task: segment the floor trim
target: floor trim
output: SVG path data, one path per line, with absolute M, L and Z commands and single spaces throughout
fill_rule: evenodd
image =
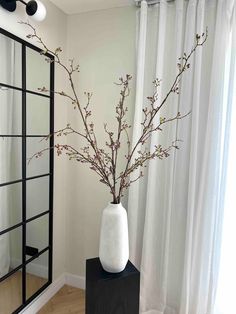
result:
M 64 273 L 57 279 L 43 292 L 23 310 L 19 313 L 22 314 L 34 314 L 38 312 L 58 291 L 66 284 L 70 285 L 70 286 L 82 289 L 85 289 L 85 278 L 80 276 L 75 275 L 68 273 Z
M 48 268 L 47 266 L 36 263 L 33 261 L 27 265 L 27 273 L 29 273 L 36 276 L 47 279 L 48 277 Z M 19 259 L 11 259 L 11 261 L 10 268 L 13 269 L 17 268 L 21 263 L 21 260 Z
M 73 287 L 78 288 L 85 290 L 85 278 L 81 276 L 73 275 L 75 274 L 65 273 L 65 280 L 66 284 Z

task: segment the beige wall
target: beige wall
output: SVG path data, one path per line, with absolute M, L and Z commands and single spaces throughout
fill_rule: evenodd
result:
M 112 83 L 117 82 L 119 77 L 128 74 L 134 75 L 135 69 L 136 7 L 124 7 L 69 16 L 67 34 L 68 42 L 68 56 L 77 60 L 80 65 L 80 72 L 77 85 L 81 96 L 82 102 L 86 102 L 83 96 L 83 91 L 89 91 L 93 92 L 92 109 L 94 113 L 94 120 L 100 143 L 104 143 L 103 123 L 107 121 L 111 129 L 116 121 L 114 118 L 114 109 L 119 99 L 119 88 Z M 104 185 L 99 182 L 96 176 L 86 166 L 69 161 L 68 171 L 69 181 L 68 197 L 69 196 L 66 212 L 66 238 L 67 258 L 66 267 L 68 272 L 84 276 L 86 258 L 96 257 L 98 253 L 100 222 L 102 210 L 111 199 L 111 196 Z M 79 127 L 82 124 L 76 115 L 75 111 L 71 108 L 68 113 L 68 119 L 75 126 Z M 127 102 L 129 109 L 129 117 L 132 121 L 132 116 L 134 104 L 134 90 L 132 85 L 131 95 Z M 73 140 L 74 144 L 78 146 L 80 142 Z
M 54 212 L 54 278 L 56 278 L 65 271 L 65 218 L 66 196 L 65 181 L 67 160 L 60 160 L 56 159 L 55 166 L 55 183 Z M 32 23 L 37 29 L 44 39 L 51 47 L 55 48 L 59 46 L 66 47 L 66 35 L 67 17 L 49 1 L 43 0 L 43 1 L 47 8 L 47 19 L 43 22 L 38 24 Z M 19 4 L 17 10 L 11 14 L 1 8 L 0 9 L 0 27 L 1 27 L 24 39 L 29 32 L 29 30 L 24 26 L 19 24 L 18 21 L 27 21 L 28 17 L 25 13 L 25 9 L 23 5 Z M 56 98 L 55 119 L 56 126 L 57 128 L 63 124 L 64 125 L 67 120 L 67 108 L 60 98 Z M 62 89 L 64 86 L 64 80 L 60 71 L 56 70 L 56 89 Z

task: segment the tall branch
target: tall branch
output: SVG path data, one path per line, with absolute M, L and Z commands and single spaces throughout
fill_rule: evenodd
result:
M 176 76 L 169 90 L 159 106 L 155 107 L 157 99 L 156 91 L 152 97 L 148 97 L 149 100 L 151 100 L 151 110 L 146 113 L 144 120 L 142 124 L 143 128 L 141 135 L 135 144 L 132 150 L 127 159 L 125 170 L 123 173 L 123 179 L 129 175 L 129 166 L 134 154 L 139 146 L 144 144 L 146 142 L 146 138 L 145 138 L 147 134 L 151 135 L 155 131 L 160 130 L 160 125 L 166 123 L 167 121 L 170 122 L 182 118 L 179 113 L 175 118 L 164 121 L 155 127 L 153 127 L 153 121 L 157 114 L 166 103 L 172 93 L 179 93 L 178 85 L 183 74 L 186 70 L 190 68 L 190 64 L 189 61 L 192 56 L 195 52 L 198 47 L 202 47 L 206 41 L 208 37 L 208 31 L 206 28 L 206 33 L 203 33 L 201 36 L 197 34 L 196 37 L 196 42 L 194 46 L 191 50 L 189 54 L 184 53 L 183 57 L 179 58 L 179 61 L 184 61 L 182 66 L 180 62 L 177 65 L 179 69 L 179 73 Z M 157 87 L 160 83 L 160 80 L 155 80 L 154 83 Z M 119 197 L 119 199 L 123 191 L 121 187 Z M 147 119 L 148 112 L 150 117 L 147 124 L 148 117 Z M 187 114 L 182 117 L 188 116 Z
M 63 50 L 59 47 L 54 50 L 48 48 L 33 26 L 26 22 L 20 22 L 30 27 L 32 33 L 26 36 L 30 39 L 36 39 L 42 47 L 41 54 L 46 56 L 46 61 L 50 63 L 53 62 L 62 68 L 66 73 L 70 85 L 71 95 L 63 91 L 52 91 L 53 93 L 69 99 L 78 111 L 83 125 L 83 131 L 79 131 L 73 128 L 69 124 L 65 127 L 47 136 L 46 140 L 55 135 L 58 137 L 74 135 L 78 136 L 85 141 L 85 146 L 78 149 L 70 145 L 64 144 L 58 144 L 53 147 L 47 148 L 40 151 L 33 155 L 29 160 L 30 161 L 34 158 L 39 158 L 47 150 L 55 148 L 58 155 L 65 153 L 68 158 L 83 163 L 88 164 L 90 169 L 96 172 L 100 181 L 108 187 L 113 198 L 113 203 L 119 203 L 123 195 L 125 189 L 129 188 L 131 184 L 143 177 L 143 173 L 142 168 L 147 166 L 148 161 L 155 159 L 164 159 L 168 157 L 172 149 L 178 149 L 177 140 L 173 141 L 167 148 L 157 144 L 149 149 L 144 149 L 145 145 L 153 133 L 161 131 L 163 126 L 167 124 L 184 118 L 191 113 L 182 114 L 179 112 L 174 116 L 169 118 L 161 117 L 156 121 L 157 116 L 160 111 L 167 103 L 171 94 L 179 94 L 179 86 L 184 72 L 189 69 L 190 65 L 189 61 L 199 47 L 204 45 L 208 36 L 208 32 L 196 36 L 196 43 L 188 54 L 184 53 L 177 65 L 179 70 L 164 98 L 157 105 L 158 99 L 158 88 L 161 84 L 161 80 L 155 79 L 154 83 L 156 91 L 152 96 L 148 97 L 149 105 L 143 109 L 143 120 L 141 124 L 141 134 L 137 141 L 131 147 L 131 143 L 128 130 L 132 127 L 126 120 L 128 109 L 125 105 L 125 102 L 130 93 L 130 89 L 129 84 L 131 79 L 131 75 L 119 79 L 120 93 L 120 98 L 116 107 L 116 124 L 115 131 L 109 130 L 106 122 L 104 125 L 104 131 L 108 138 L 105 143 L 105 148 L 99 146 L 93 121 L 91 120 L 92 114 L 90 107 L 92 93 L 84 93 L 88 100 L 83 108 L 81 104 L 75 86 L 73 74 L 79 72 L 79 66 L 75 64 L 73 59 L 69 59 L 69 67 L 61 61 L 60 54 Z M 126 162 L 123 171 L 117 173 L 119 157 L 121 157 L 120 150 L 123 148 L 128 150 L 124 157 Z M 50 92 L 45 86 L 38 89 L 42 92 Z M 126 139 L 125 147 L 123 147 L 122 138 L 123 133 Z M 136 171 L 138 171 L 137 175 L 133 178 L 129 176 Z M 138 154 L 134 159 L 135 153 Z M 53 58 L 49 57 L 51 54 Z

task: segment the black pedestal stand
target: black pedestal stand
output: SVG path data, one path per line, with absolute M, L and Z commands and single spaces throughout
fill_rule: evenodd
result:
M 109 273 L 103 270 L 99 258 L 86 260 L 86 314 L 139 314 L 139 300 L 140 278 L 140 273 L 130 261 L 128 263 L 124 271 L 117 274 Z

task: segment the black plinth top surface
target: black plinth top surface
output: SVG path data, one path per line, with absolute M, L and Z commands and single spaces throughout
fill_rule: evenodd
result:
M 133 264 L 129 261 L 128 262 L 125 269 L 122 272 L 118 273 L 111 273 L 107 272 L 103 269 L 100 261 L 99 258 L 94 258 L 86 260 L 86 279 L 89 281 L 102 281 L 118 279 L 130 276 L 135 274 L 139 274 L 139 272 Z

